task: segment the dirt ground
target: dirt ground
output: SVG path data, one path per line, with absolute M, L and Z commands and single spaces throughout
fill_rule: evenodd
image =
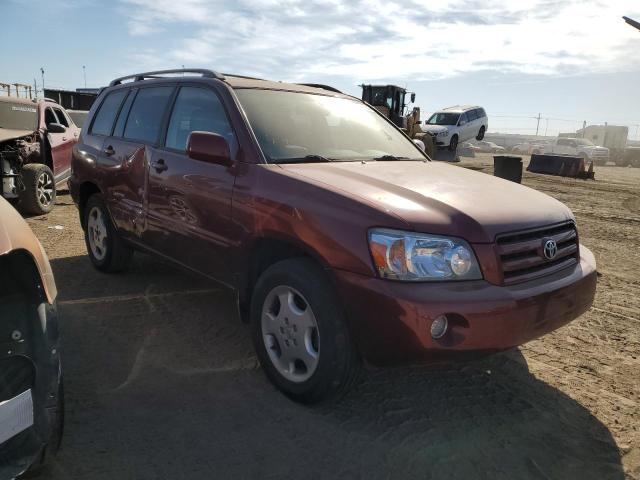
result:
M 49 254 L 58 284 L 67 408 L 65 435 L 57 460 L 42 477 L 57 479 L 201 479 L 205 478 L 450 479 L 640 479 L 640 232 L 640 169 L 609 167 L 596 169 L 596 182 L 524 173 L 523 184 L 552 195 L 570 206 L 576 215 L 582 242 L 596 253 L 600 277 L 594 308 L 571 324 L 516 351 L 473 362 L 370 370 L 361 384 L 340 402 L 311 408 L 292 403 L 270 385 L 256 364 L 247 327 L 237 320 L 230 293 L 212 283 L 184 273 L 138 253 L 129 272 L 110 276 L 96 272 L 88 261 L 75 207 L 68 195 L 62 193 L 52 214 L 27 220 Z M 492 174 L 491 157 L 483 156 L 463 165 Z

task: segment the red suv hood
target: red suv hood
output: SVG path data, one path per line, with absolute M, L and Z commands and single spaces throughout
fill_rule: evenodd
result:
M 325 188 L 333 190 L 357 200 L 363 199 L 385 213 L 392 213 L 407 221 L 409 227 L 421 232 L 457 236 L 474 243 L 492 243 L 497 234 L 573 220 L 572 212 L 563 204 L 547 195 L 527 187 L 483 173 L 438 162 L 400 161 L 380 162 L 351 162 L 292 164 L 282 164 L 282 168 L 308 178 L 310 182 L 324 184 Z

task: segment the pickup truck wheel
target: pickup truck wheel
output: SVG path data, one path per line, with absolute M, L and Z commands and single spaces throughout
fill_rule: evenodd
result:
M 257 282 L 251 301 L 251 319 L 252 335 L 256 352 L 264 372 L 274 385 L 293 400 L 306 404 L 315 403 L 345 393 L 357 378 L 360 367 L 360 360 L 350 339 L 343 311 L 325 272 L 310 259 L 298 258 L 278 262 L 267 269 Z
M 481 126 L 481 127 L 478 134 L 476 138 L 476 140 L 480 141 L 483 140 L 483 139 L 485 135 L 485 126 Z
M 53 173 L 47 165 L 36 163 L 23 165 L 21 173 L 22 181 L 25 188 L 20 194 L 20 200 L 21 208 L 26 212 L 38 215 L 48 214 L 54 208 L 56 197 L 56 191 Z
M 458 142 L 458 135 L 456 134 L 451 138 L 450 143 L 448 149 L 451 151 L 455 151 L 457 150 Z
M 99 270 L 105 272 L 116 272 L 124 270 L 128 265 L 134 251 L 122 241 L 112 221 L 102 195 L 94 194 L 88 200 L 84 210 L 85 214 L 84 224 L 85 228 L 85 241 L 89 257 L 93 265 Z

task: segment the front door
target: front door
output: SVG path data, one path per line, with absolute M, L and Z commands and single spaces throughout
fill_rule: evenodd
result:
M 59 119 L 51 106 L 46 106 L 44 115 L 47 140 L 50 146 L 52 161 L 52 169 L 56 183 L 64 179 L 68 174 L 70 170 L 71 153 L 73 146 L 77 140 L 69 129 L 69 125 L 65 118 Z M 67 129 L 64 133 L 55 133 L 49 132 L 49 125 L 53 123 L 59 123 Z
M 237 151 L 237 141 L 225 110 L 215 91 L 209 88 L 196 86 L 182 86 L 177 94 L 161 147 L 152 149 L 149 158 L 148 202 L 147 207 L 148 230 L 145 241 L 149 246 L 191 268 L 224 281 L 229 278 L 230 262 L 231 199 L 235 176 L 233 168 L 192 159 L 185 154 L 189 134 L 193 131 L 204 131 L 216 133 L 226 138 L 229 143 L 232 159 Z

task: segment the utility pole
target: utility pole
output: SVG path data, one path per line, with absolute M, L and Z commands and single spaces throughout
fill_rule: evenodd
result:
M 541 115 L 539 112 L 537 119 L 536 136 L 538 136 L 540 120 L 541 120 Z
M 587 120 L 583 121 L 582 134 L 582 138 L 585 138 L 586 128 L 587 122 L 585 121 Z
M 550 119 L 546 118 L 545 129 L 545 133 L 544 135 L 546 138 L 547 134 L 548 126 L 549 120 Z
M 44 79 L 44 68 L 42 67 L 40 68 L 42 80 L 42 88 L 43 98 L 44 96 L 44 90 L 45 86 Z
M 34 93 L 36 99 L 38 97 L 37 90 L 37 84 L 36 79 L 34 76 L 33 82 L 34 88 Z
M 85 65 L 82 65 L 84 81 L 84 85 L 85 89 L 87 87 L 86 76 L 86 69 Z

